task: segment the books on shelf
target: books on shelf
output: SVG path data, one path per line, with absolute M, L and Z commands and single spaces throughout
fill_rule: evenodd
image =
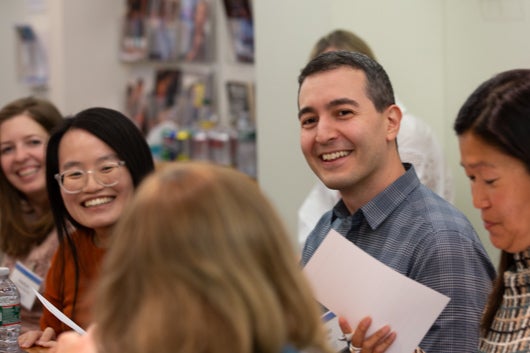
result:
M 165 121 L 177 121 L 177 102 L 181 89 L 181 78 L 182 72 L 178 69 L 158 69 L 155 71 L 154 82 L 154 86 L 149 99 L 149 123 L 147 131 L 151 130 L 155 126 Z
M 213 57 L 213 49 L 212 51 L 213 41 L 212 31 L 213 23 L 213 14 L 211 0 L 181 0 L 180 17 L 180 24 L 179 59 L 186 62 L 204 62 L 211 61 Z
M 148 84 L 149 79 L 141 76 L 135 76 L 127 81 L 125 100 L 125 113 L 138 127 L 144 134 L 147 132 L 148 126 L 148 104 L 147 100 Z
M 193 71 L 185 71 L 182 76 L 181 85 L 181 93 L 179 99 L 179 116 L 178 120 L 180 126 L 187 127 L 196 126 L 202 120 L 211 120 L 212 123 L 216 123 L 217 117 L 215 113 L 215 106 L 213 98 L 213 74 Z
M 177 59 L 178 28 L 179 8 L 179 0 L 149 0 L 149 8 L 146 27 L 147 33 L 148 59 L 155 61 L 168 61 Z
M 137 61 L 146 58 L 148 46 L 147 41 L 147 33 L 146 24 L 147 18 L 148 0 L 127 0 L 125 14 L 123 22 L 122 35 L 120 46 L 120 58 L 124 61 Z
M 250 120 L 254 125 L 255 121 L 254 84 L 255 83 L 247 81 L 240 81 L 230 80 L 225 83 L 230 117 L 230 122 L 234 125 L 241 116 L 242 114 L 246 114 Z
M 214 0 L 123 0 L 126 4 L 120 48 L 121 61 L 138 63 L 134 65 L 127 65 L 130 72 L 125 95 L 125 112 L 142 131 L 156 160 L 204 160 L 237 168 L 253 177 L 257 177 L 254 83 L 251 79 L 225 78 L 220 87 L 215 81 L 224 74 L 215 75 L 220 59 L 215 54 L 219 49 L 214 41 L 215 26 L 225 25 L 214 22 L 217 15 L 227 14 L 229 29 L 228 45 L 232 44 L 237 62 L 250 63 L 254 62 L 254 35 L 250 1 L 223 0 L 223 2 Z M 220 101 L 224 102 L 228 99 L 229 117 L 219 116 Z
M 254 28 L 250 0 L 223 0 L 225 11 L 227 18 L 228 25 L 236 60 L 240 62 L 253 63 L 254 61 Z
M 174 61 L 179 60 L 189 62 L 204 62 L 212 60 L 213 46 L 211 0 L 127 0 L 121 42 L 120 57 L 123 61 L 130 62 L 147 60 L 152 61 Z
M 213 90 L 213 73 L 185 70 L 174 68 L 154 68 L 142 73 L 138 72 L 128 80 L 126 91 L 126 113 L 130 117 L 146 136 L 156 126 L 168 121 L 172 122 L 180 126 L 187 126 L 195 124 L 200 117 L 201 111 L 205 104 L 211 105 Z

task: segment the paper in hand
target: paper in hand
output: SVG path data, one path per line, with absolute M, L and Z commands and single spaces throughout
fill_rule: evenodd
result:
M 39 291 L 34 290 L 35 293 L 37 297 L 46 308 L 47 309 L 57 318 L 62 322 L 71 328 L 76 332 L 80 334 L 84 334 L 86 332 L 85 331 L 69 318 L 59 310 L 39 293 L 37 292 Z
M 313 288 L 316 300 L 338 316 L 344 316 L 354 329 L 362 318 L 369 316 L 373 319 L 368 334 L 372 334 L 385 325 L 389 325 L 391 329 L 397 333 L 397 337 L 386 353 L 406 353 L 413 352 L 429 329 L 450 300 L 447 296 L 441 294 L 397 272 L 363 251 L 334 230 L 331 230 L 304 268 L 304 272 Z

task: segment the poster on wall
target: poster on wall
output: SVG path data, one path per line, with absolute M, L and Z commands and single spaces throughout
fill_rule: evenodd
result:
M 49 72 L 46 52 L 42 43 L 31 25 L 27 24 L 20 24 L 15 26 L 16 38 L 16 57 L 18 77 L 22 82 L 31 87 L 46 87 L 48 84 Z

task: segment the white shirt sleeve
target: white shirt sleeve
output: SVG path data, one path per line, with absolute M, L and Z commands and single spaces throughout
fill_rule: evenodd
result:
M 316 225 L 316 224 L 323 214 L 333 208 L 340 198 L 339 191 L 328 189 L 319 179 L 314 185 L 299 209 L 298 214 L 298 238 L 300 249 L 302 249 L 306 239 Z
M 432 130 L 426 123 L 412 115 L 408 114 L 404 109 L 404 115 L 401 124 L 400 130 L 397 137 L 399 153 L 402 161 L 413 164 L 416 172 L 422 183 L 447 200 L 452 203 L 454 200 L 452 175 L 448 168 L 442 148 Z

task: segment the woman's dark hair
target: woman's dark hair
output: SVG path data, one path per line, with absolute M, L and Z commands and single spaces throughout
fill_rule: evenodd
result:
M 454 124 L 454 130 L 458 136 L 469 133 L 502 152 L 522 162 L 530 174 L 530 69 L 515 69 L 499 73 L 483 83 L 470 95 L 459 111 Z M 481 325 L 483 331 L 489 330 L 497 310 L 500 305 L 505 288 L 503 273 L 515 265 L 514 256 L 502 250 L 498 272 Z
M 34 222 L 28 222 L 24 217 L 25 213 L 23 204 L 27 201 L 26 197 L 9 182 L 1 169 L 0 170 L 0 214 L 2 218 L 0 222 L 0 250 L 13 257 L 25 256 L 37 245 L 43 242 L 54 228 L 52 213 L 49 207 L 43 208 L 42 213 Z M 25 97 L 10 102 L 0 109 L 0 125 L 16 116 L 27 115 L 44 128 L 50 134 L 53 129 L 62 122 L 63 118 L 58 109 L 49 101 L 32 97 Z
M 118 111 L 106 108 L 96 107 L 84 110 L 72 117 L 65 119 L 63 124 L 51 135 L 47 148 L 46 169 L 46 180 L 52 212 L 57 228 L 60 246 L 60 251 L 64 252 L 64 247 L 69 246 L 75 260 L 75 270 L 76 276 L 75 280 L 76 296 L 78 287 L 79 265 L 77 261 L 77 253 L 71 235 L 71 226 L 89 234 L 93 234 L 93 230 L 77 222 L 67 211 L 60 191 L 60 187 L 54 175 L 59 172 L 59 159 L 58 154 L 59 146 L 64 135 L 70 130 L 81 129 L 93 135 L 102 141 L 115 151 L 119 159 L 125 161 L 125 165 L 131 176 L 135 189 L 144 177 L 154 170 L 154 164 L 150 150 L 141 132 L 131 120 Z
M 530 69 L 519 69 L 502 72 L 483 83 L 473 92 L 460 109 L 454 124 L 454 130 L 458 136 L 468 132 L 479 138 L 503 152 L 521 161 L 530 173 L 530 123 Z

